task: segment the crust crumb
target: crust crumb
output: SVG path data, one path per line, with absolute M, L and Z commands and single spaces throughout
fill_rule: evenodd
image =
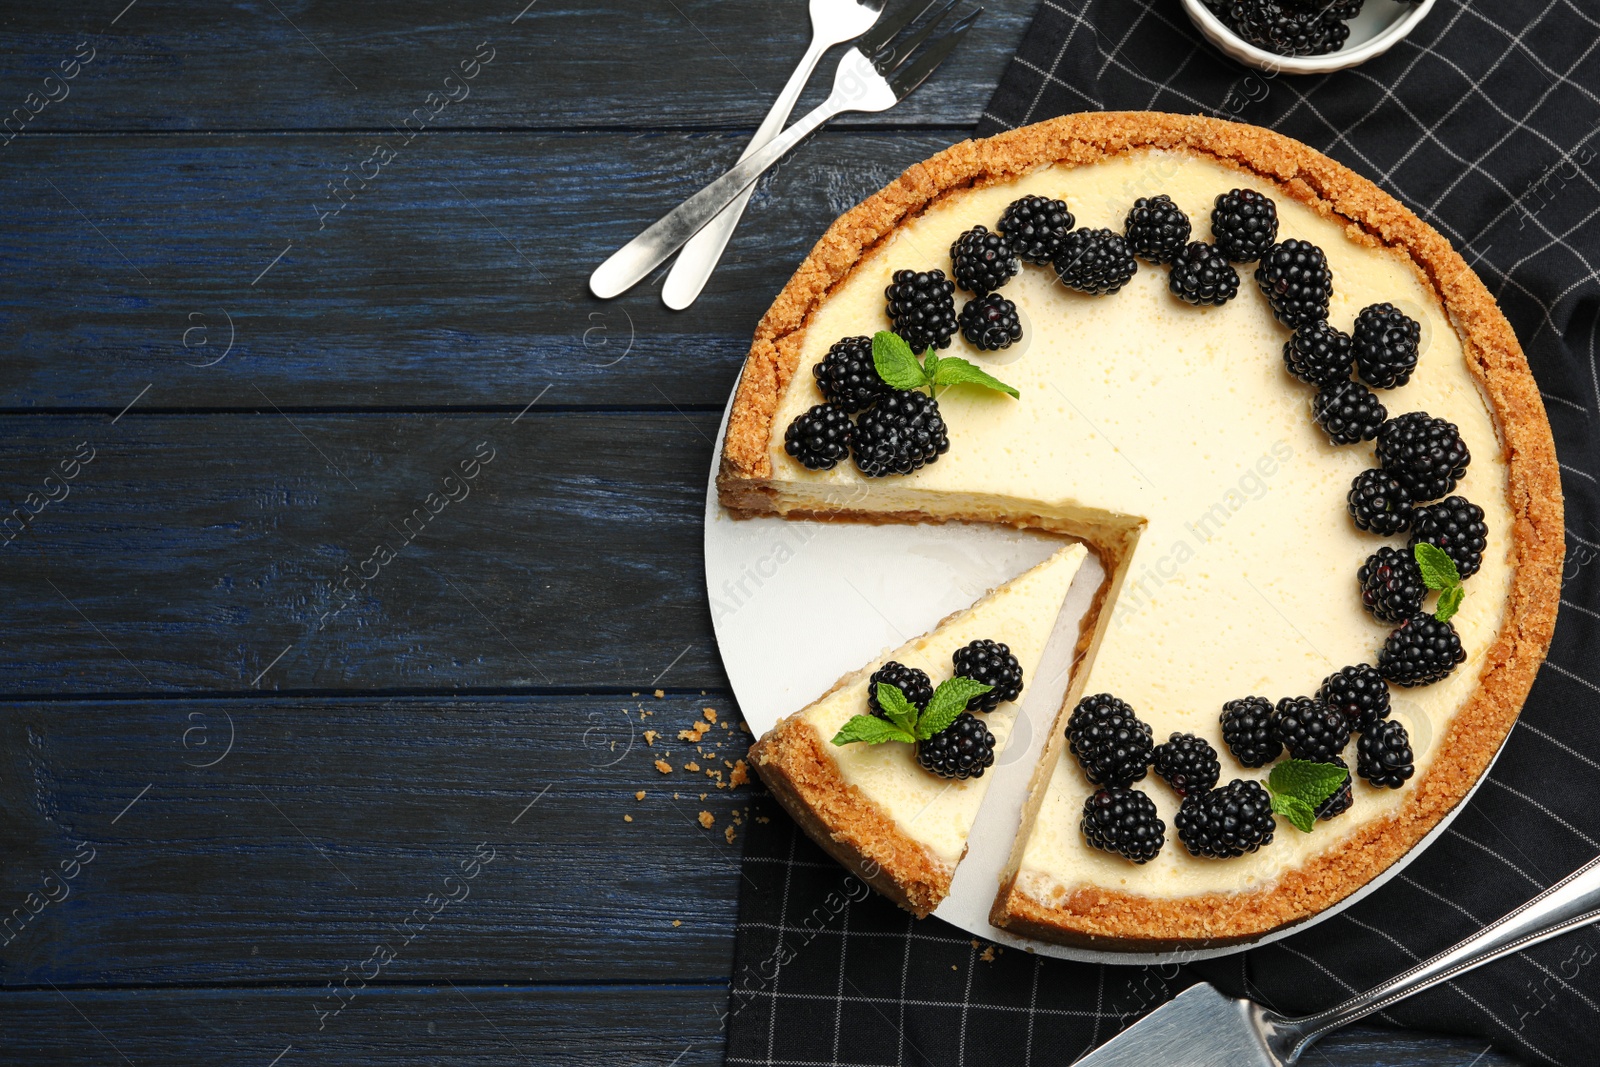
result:
M 698 820 L 701 826 L 708 829 L 714 824 L 714 816 L 710 811 L 702 810 L 698 816 Z
M 623 820 L 629 823 L 633 822 L 633 817 L 630 815 L 624 815 Z
M 724 835 L 725 839 L 728 844 L 733 844 L 736 838 L 736 832 L 734 827 L 731 825 L 725 828 Z
M 653 747 L 654 741 L 658 735 L 657 731 L 653 730 L 646 730 L 642 732 L 647 745 Z
M 717 723 L 717 713 L 712 707 L 703 707 L 702 712 L 708 723 Z
M 646 796 L 646 790 L 640 790 L 636 792 L 635 797 L 636 801 L 643 801 Z
M 691 772 L 697 772 L 702 770 L 697 762 L 691 761 L 684 764 L 684 770 Z
M 663 759 L 658 758 L 654 762 L 655 767 L 661 774 L 668 774 L 672 773 L 673 768 Z
M 736 788 L 748 783 L 749 779 L 748 768 L 744 759 L 739 759 L 733 765 L 729 780 L 729 785 Z

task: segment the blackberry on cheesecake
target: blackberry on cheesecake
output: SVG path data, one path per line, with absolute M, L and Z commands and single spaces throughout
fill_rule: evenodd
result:
M 1013 252 L 1025 261 L 1047 267 L 1059 252 L 1068 233 L 1075 225 L 1075 218 L 1064 201 L 1040 196 L 1026 196 L 1012 202 L 1007 208 L 998 225 L 998 229 L 1010 243 Z
M 990 690 L 969 699 L 966 710 L 987 712 L 992 711 L 1002 702 L 1016 701 L 1023 690 L 1023 671 L 1017 658 L 1006 644 L 989 639 L 975 640 L 955 651 L 952 657 L 954 675 L 992 686 Z
M 1217 249 L 1233 262 L 1249 262 L 1259 260 L 1276 241 L 1278 226 L 1276 205 L 1271 199 L 1253 189 L 1234 189 L 1217 197 L 1211 215 L 1211 230 Z
M 1134 202 L 1125 219 L 1123 235 L 1134 254 L 1154 264 L 1170 263 L 1188 243 L 1192 228 L 1188 216 L 1165 193 L 1151 198 L 1141 197 Z
M 1067 234 L 1053 262 L 1054 270 L 1063 285 L 1089 295 L 1109 295 L 1117 292 L 1127 284 L 1137 271 L 1137 263 L 1125 238 L 1108 229 L 1076 229 Z
M 1080 829 L 1090 847 L 1119 855 L 1137 864 L 1147 863 L 1158 855 L 1164 843 L 1166 826 L 1159 816 L 1155 803 L 1143 792 L 1125 787 L 1104 787 L 1091 794 L 1084 803 Z
M 1066 731 L 1070 750 L 1080 764 L 1087 778 L 1096 785 L 1126 786 L 1145 777 L 1153 755 L 1153 739 L 1151 727 L 1139 719 L 1130 705 L 1108 693 L 1083 697 L 1070 716 Z
M 943 349 L 949 345 L 958 327 L 954 301 L 954 283 L 947 279 L 943 271 L 937 269 L 922 272 L 907 269 L 895 271 L 885 293 L 887 304 L 886 310 L 894 331 L 917 353 L 930 349 Z
M 1197 857 L 1227 859 L 1253 852 L 1272 841 L 1276 827 L 1268 791 L 1259 782 L 1235 779 L 1225 786 L 1186 797 L 1174 819 L 1180 839 L 1189 852 Z

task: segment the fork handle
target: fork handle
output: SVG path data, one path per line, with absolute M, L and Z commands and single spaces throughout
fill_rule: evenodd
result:
M 720 260 L 753 192 L 753 183 L 737 194 L 731 202 L 685 244 L 668 275 L 662 291 L 663 302 L 672 310 L 684 310 L 695 301 Z M 811 44 L 739 159 L 744 160 L 780 133 L 811 76 L 828 47 L 827 38 L 814 32 Z
M 604 300 L 618 295 L 640 281 L 676 251 L 774 163 L 833 116 L 854 108 L 836 92 L 780 135 L 750 155 L 639 234 L 600 265 L 590 277 L 590 291 Z
M 1284 1040 L 1279 1048 L 1285 1063 L 1291 1063 L 1317 1039 L 1336 1028 L 1386 1008 L 1400 1000 L 1494 960 L 1600 919 L 1600 858 L 1596 858 L 1507 915 L 1453 947 L 1373 989 L 1331 1009 L 1301 1019 L 1281 1020 L 1276 1028 Z

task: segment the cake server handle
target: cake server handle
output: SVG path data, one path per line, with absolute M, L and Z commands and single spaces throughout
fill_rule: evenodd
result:
M 1600 858 L 1596 858 L 1511 912 L 1460 943 L 1371 990 L 1323 1012 L 1301 1018 L 1274 1020 L 1272 1043 L 1290 1064 L 1314 1041 L 1338 1027 L 1384 1009 L 1402 999 L 1499 958 L 1600 919 Z

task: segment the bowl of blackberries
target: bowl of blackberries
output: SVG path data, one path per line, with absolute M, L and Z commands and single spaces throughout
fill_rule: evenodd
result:
M 1427 14 L 1437 0 L 1181 0 L 1189 16 L 1201 33 L 1225 54 L 1243 64 L 1269 73 L 1304 74 L 1328 73 L 1352 67 L 1385 52 L 1407 35 Z

